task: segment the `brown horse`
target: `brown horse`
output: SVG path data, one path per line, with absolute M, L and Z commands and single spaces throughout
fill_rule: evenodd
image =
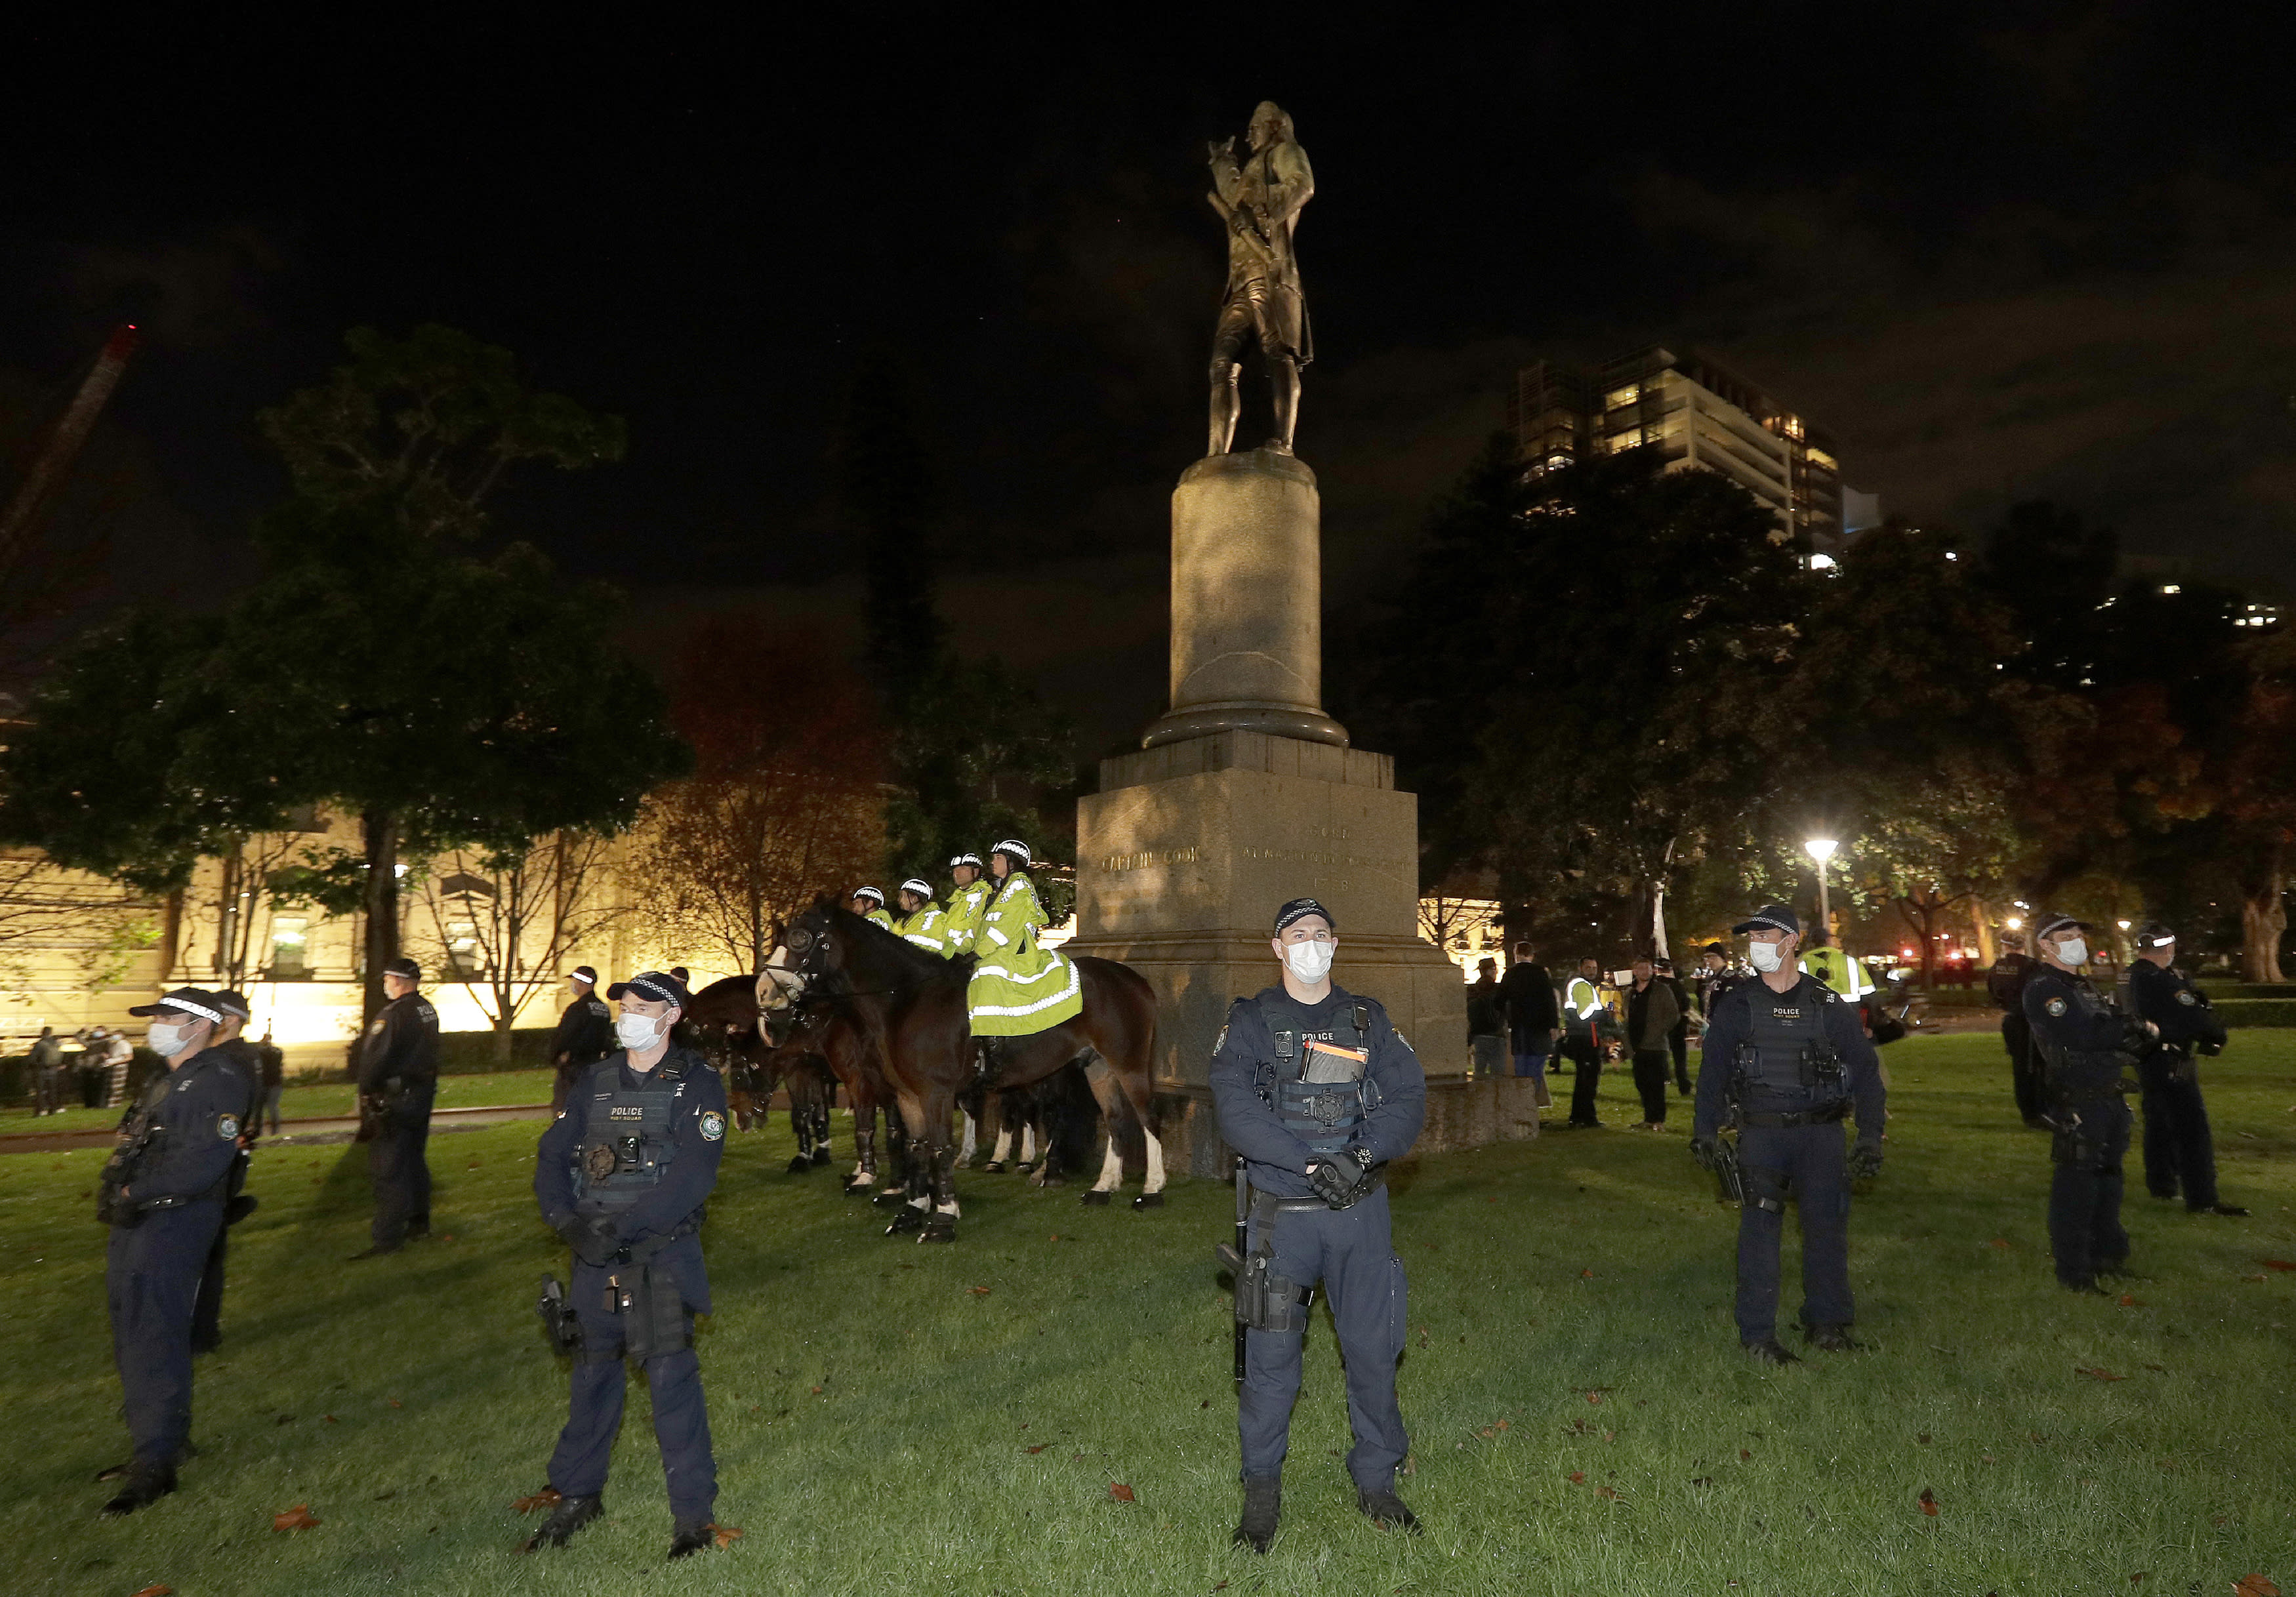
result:
M 737 976 L 713 982 L 697 993 L 681 1027 L 683 1037 L 703 1052 L 726 1077 L 729 1108 L 739 1128 L 746 1133 L 766 1118 L 775 1087 L 785 1086 L 797 1151 L 787 1169 L 800 1174 L 831 1161 L 829 1136 L 837 1082 L 823 1061 L 801 1052 L 776 1055 L 758 1020 L 755 977 Z
M 965 995 L 972 960 L 943 961 L 849 912 L 824 896 L 785 929 L 760 978 L 760 1003 L 788 1003 L 798 994 L 847 1003 L 863 1030 L 882 1033 L 893 1093 L 918 1164 L 909 1204 L 890 1230 L 921 1232 L 920 1241 L 953 1241 L 959 1208 L 954 1188 L 950 1126 L 957 1097 L 973 1086 L 998 1092 L 1028 1087 L 1074 1063 L 1086 1067 L 1108 1121 L 1108 1140 L 1099 1180 L 1084 1196 L 1086 1203 L 1107 1204 L 1123 1179 L 1119 1130 L 1127 1112 L 1144 1135 L 1148 1168 L 1136 1208 L 1160 1208 L 1166 1175 L 1151 1112 L 1151 1065 L 1153 1054 L 1154 997 L 1145 979 L 1119 962 L 1086 957 L 1077 960 L 1085 1005 L 1079 1016 L 1032 1036 L 996 1038 L 978 1050 L 970 1032 Z

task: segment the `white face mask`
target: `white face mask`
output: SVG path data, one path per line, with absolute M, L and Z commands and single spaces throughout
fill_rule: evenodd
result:
M 1751 965 L 1758 972 L 1769 973 L 1780 970 L 1782 963 L 1781 944 L 1755 941 L 1749 944 L 1749 956 Z
M 1286 946 L 1283 955 L 1284 963 L 1293 977 L 1303 984 L 1312 986 L 1323 981 L 1331 968 L 1335 952 L 1335 944 L 1329 941 L 1310 940 Z
M 660 1018 L 625 1012 L 619 1016 L 616 1022 L 617 1039 L 623 1048 L 632 1052 L 644 1052 L 653 1047 L 660 1038 Z
M 2060 940 L 2055 946 L 2058 956 L 2062 962 L 2070 966 L 2078 966 L 2086 962 L 2088 954 L 2085 940 L 2079 938 Z
M 145 1045 L 163 1058 L 173 1059 L 183 1052 L 188 1044 L 188 1027 L 154 1022 L 149 1028 Z

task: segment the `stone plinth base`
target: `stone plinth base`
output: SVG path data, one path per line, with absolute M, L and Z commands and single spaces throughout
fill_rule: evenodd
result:
M 1449 1152 L 1500 1141 L 1533 1139 L 1539 1134 L 1534 1082 L 1511 1077 L 1480 1080 L 1454 1078 L 1429 1083 L 1426 1125 L 1413 1151 L 1414 1155 Z M 1166 1169 L 1199 1177 L 1226 1178 L 1232 1171 L 1233 1154 L 1220 1137 L 1208 1087 L 1176 1087 L 1159 1091 L 1153 1105 L 1160 1120 Z
M 1069 951 L 1119 960 L 1142 972 L 1160 995 L 1157 1078 L 1171 1084 L 1205 1084 L 1211 1050 L 1232 1001 L 1275 984 L 1280 973 L 1268 941 L 1275 909 L 1292 897 L 1314 897 L 1332 909 L 1341 942 L 1333 978 L 1345 989 L 1381 1000 L 1433 1078 L 1468 1072 L 1464 987 L 1456 968 L 1416 934 L 1416 798 L 1393 790 L 1391 762 L 1384 756 L 1251 731 L 1177 741 L 1103 763 L 1103 790 L 1079 802 L 1077 935 Z

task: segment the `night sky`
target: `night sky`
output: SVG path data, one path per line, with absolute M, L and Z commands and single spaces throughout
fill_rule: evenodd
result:
M 1119 742 L 1162 707 L 1165 504 L 1174 476 L 1201 451 L 1203 364 L 1224 261 L 1201 156 L 1269 96 L 1292 111 L 1319 183 L 1299 233 L 1319 358 L 1308 373 L 1300 444 L 1325 492 L 1327 655 L 1402 563 L 1428 504 L 1499 423 L 1513 369 L 1538 356 L 1603 357 L 1654 340 L 1704 348 L 1839 434 L 1848 480 L 1914 518 L 1980 530 L 2011 497 L 2054 496 L 2120 528 L 2130 548 L 2296 586 L 2296 118 L 2284 81 L 2289 34 L 2231 31 L 2235 7 L 1632 7 L 1631 20 L 1334 29 L 1308 8 L 1232 9 L 1125 36 L 1096 29 L 1086 9 L 924 22 L 897 8 L 803 34 L 775 6 L 734 24 L 721 12 L 619 8 L 611 24 L 393 8 L 225 31 L 217 20 L 39 21 L 11 42 L 0 254 L 0 414 L 15 430 L 61 405 L 113 322 L 137 320 L 149 335 L 100 430 L 61 528 L 108 535 L 113 579 L 99 594 L 223 587 L 246 572 L 245 525 L 281 486 L 251 415 L 327 369 L 347 326 L 440 321 L 512 348 L 538 382 L 628 418 L 633 446 L 623 466 L 517 487 L 502 519 L 578 572 L 617 579 L 659 635 L 698 607 L 745 603 L 850 632 L 857 583 L 826 497 L 829 451 L 856 361 L 888 351 L 919 396 L 947 508 L 943 599 L 967 647 L 1002 650 L 1077 711 L 1089 752 Z M 1264 425 L 1264 389 L 1252 385 L 1241 439 Z

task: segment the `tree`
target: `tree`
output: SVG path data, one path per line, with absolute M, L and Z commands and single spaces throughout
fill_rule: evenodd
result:
M 1503 900 L 1516 905 L 1554 896 L 1634 905 L 1633 942 L 1663 948 L 1663 895 L 1712 828 L 1727 824 L 1765 792 L 1775 752 L 1799 725 L 1786 684 L 1808 582 L 1769 513 L 1735 484 L 1708 471 L 1668 472 L 1652 449 L 1527 478 L 1502 436 L 1435 513 L 1427 544 L 1402 594 L 1398 622 L 1382 638 L 1369 720 L 1398 753 L 1429 820 L 1421 880 L 1436 880 L 1478 856 L 1496 869 Z
M 696 943 L 719 949 L 741 970 L 762 967 L 779 923 L 823 891 L 846 892 L 876 872 L 884 849 L 881 743 L 867 692 L 814 637 L 775 637 L 757 618 L 734 616 L 713 620 L 690 639 L 679 665 L 672 714 L 698 755 L 694 771 L 651 796 L 631 854 L 632 902 L 671 946 Z
M 561 829 L 611 832 L 629 824 L 646 790 L 683 768 L 685 752 L 663 721 L 660 688 L 606 643 L 619 616 L 609 589 L 562 587 L 538 552 L 516 543 L 490 553 L 472 548 L 483 504 L 507 461 L 536 457 L 578 464 L 619 446 L 619 425 L 583 419 L 568 402 L 505 385 L 506 354 L 428 328 L 403 345 L 354 333 L 352 364 L 265 419 L 298 487 L 257 529 L 263 571 L 252 588 L 219 616 L 140 611 L 79 645 L 36 700 L 33 728 L 0 757 L 0 836 L 43 847 L 54 859 L 149 888 L 180 888 L 199 856 L 219 854 L 250 834 L 282 831 L 293 810 L 320 803 L 359 816 L 360 848 L 315 850 L 277 884 L 333 912 L 362 913 L 367 1011 L 380 1007 L 381 968 L 398 953 L 401 858 L 467 846 L 506 854 Z
M 515 849 L 456 848 L 433 857 L 416 873 L 414 893 L 422 910 L 426 962 L 444 980 L 463 979 L 494 1026 L 496 1060 L 508 1061 L 517 1018 L 537 995 L 558 980 L 570 954 L 628 913 L 607 889 L 609 839 L 596 834 L 562 830 Z

